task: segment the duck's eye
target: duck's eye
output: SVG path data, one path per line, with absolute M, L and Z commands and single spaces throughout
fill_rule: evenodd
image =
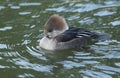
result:
M 54 30 L 52 29 L 48 29 L 48 32 L 52 32 Z

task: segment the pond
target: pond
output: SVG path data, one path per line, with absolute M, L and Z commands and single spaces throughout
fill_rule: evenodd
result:
M 0 0 L 0 78 L 120 78 L 120 23 L 120 1 L 118 0 L 63 0 L 49 0 L 51 1 L 45 0 Z M 60 51 L 54 51 L 56 52 L 41 50 L 39 47 L 39 42 L 42 37 L 39 35 L 43 33 L 43 27 L 48 18 L 54 14 L 58 14 L 64 17 L 66 20 L 69 26 L 85 28 L 92 31 L 97 32 L 103 32 L 111 34 L 112 36 L 110 40 L 101 41 L 94 43 L 96 44 L 89 45 L 89 47 L 83 50 L 79 49 L 68 50 Z

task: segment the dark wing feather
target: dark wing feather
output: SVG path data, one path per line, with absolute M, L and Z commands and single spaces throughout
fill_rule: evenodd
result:
M 70 28 L 68 29 L 70 30 L 67 30 L 63 33 L 56 37 L 57 41 L 60 42 L 64 42 L 72 40 L 72 39 L 86 37 L 84 38 L 96 37 L 98 36 L 93 33 L 89 31 L 82 28 L 76 28 L 72 27 Z
M 70 27 L 69 30 L 67 30 L 63 33 L 56 37 L 57 41 L 60 42 L 64 42 L 69 41 L 76 38 L 80 38 L 88 40 L 95 40 L 93 41 L 101 40 L 105 40 L 110 38 L 111 36 L 108 34 L 104 33 L 102 34 L 88 31 L 88 30 L 82 28 L 78 28 Z

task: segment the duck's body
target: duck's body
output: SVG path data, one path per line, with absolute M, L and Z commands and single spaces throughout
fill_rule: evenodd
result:
M 44 34 L 45 34 L 43 38 L 40 41 L 40 47 L 48 50 L 60 50 L 67 49 L 76 48 L 80 48 L 84 46 L 90 42 L 93 41 L 102 40 L 109 39 L 110 35 L 106 34 L 100 34 L 88 31 L 88 30 L 82 28 L 78 28 L 72 27 L 69 28 L 65 20 L 65 19 L 58 15 L 55 15 L 51 16 L 45 25 Z

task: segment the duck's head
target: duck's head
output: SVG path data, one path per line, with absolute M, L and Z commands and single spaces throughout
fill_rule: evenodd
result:
M 56 14 L 55 14 L 51 16 L 48 20 L 44 26 L 44 33 L 46 37 L 50 38 L 54 38 L 59 35 L 65 31 L 69 28 L 64 18 Z

